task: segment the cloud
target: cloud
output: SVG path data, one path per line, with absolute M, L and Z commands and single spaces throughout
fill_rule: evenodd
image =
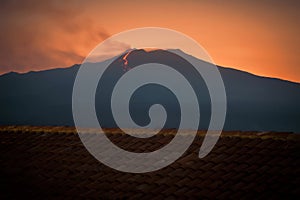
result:
M 97 48 L 93 50 L 92 54 L 88 56 L 86 62 L 97 62 L 105 60 L 111 58 L 120 54 L 131 48 L 131 46 L 130 45 L 123 42 L 116 41 L 111 39 L 107 39 L 103 44 L 102 42 L 101 47 L 95 47 Z
M 1 1 L 0 6 L 0 23 L 1 27 L 0 36 L 0 67 L 0 73 L 4 73 L 8 71 L 17 71 L 22 72 L 34 69 L 36 70 L 50 68 L 69 66 L 75 63 L 80 63 L 91 49 L 100 42 L 109 37 L 108 32 L 94 19 L 86 15 L 86 7 L 84 1 L 74 1 L 70 2 L 54 1 L 42 1 L 31 0 L 27 1 Z

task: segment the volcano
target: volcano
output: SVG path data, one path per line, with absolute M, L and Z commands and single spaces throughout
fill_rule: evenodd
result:
M 224 130 L 259 131 L 273 131 L 300 132 L 300 84 L 274 78 L 257 76 L 244 71 L 218 66 L 219 71 L 222 77 L 225 86 L 227 97 L 227 112 Z M 20 74 L 12 72 L 0 76 L 0 111 L 0 125 L 53 125 L 74 126 L 72 111 L 72 92 L 75 79 L 80 65 L 76 64 L 71 67 Z M 111 66 L 105 77 L 101 78 L 102 84 L 98 84 L 98 89 L 96 94 L 95 105 L 99 121 L 103 127 L 112 128 L 117 126 L 112 117 L 108 99 L 102 97 L 111 93 L 101 92 L 101 87 L 110 90 L 114 88 L 112 83 L 134 67 L 144 63 L 158 62 L 173 66 L 188 79 L 193 86 L 199 101 L 201 120 L 199 124 L 199 129 L 206 130 L 210 120 L 211 110 L 210 99 L 206 84 L 199 75 L 195 74 L 178 55 L 189 56 L 180 50 L 157 50 L 146 51 L 142 49 L 132 49 L 119 56 L 111 58 Z M 129 108 L 131 116 L 136 123 L 142 126 L 149 124 L 148 108 L 152 105 L 157 103 L 162 104 L 169 115 L 164 128 L 176 128 L 180 120 L 180 112 L 179 105 L 173 93 L 166 88 L 155 85 L 146 85 L 133 94 Z M 106 61 L 96 63 L 88 63 L 92 69 L 105 66 Z M 192 56 L 200 64 L 205 62 Z M 175 55 L 169 52 L 177 53 Z M 173 77 L 165 77 L 171 79 Z

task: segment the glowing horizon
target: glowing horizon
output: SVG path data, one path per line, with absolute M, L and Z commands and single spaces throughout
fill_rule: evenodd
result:
M 192 38 L 205 48 L 215 64 L 248 72 L 261 76 L 278 78 L 295 82 L 300 82 L 300 52 L 299 48 L 300 42 L 299 36 L 300 32 L 299 23 L 300 18 L 298 13 L 299 3 L 292 1 L 273 1 L 271 6 L 269 2 L 242 2 L 235 0 L 225 3 L 221 1 L 178 1 L 170 2 L 166 0 L 140 3 L 129 0 L 126 4 L 119 1 L 84 1 L 80 0 L 72 2 L 50 1 L 46 3 L 34 0 L 15 2 L 1 2 L 0 22 L 2 29 L 0 36 L 0 74 L 12 71 L 24 72 L 66 67 L 70 66 L 76 63 L 81 63 L 97 44 L 120 32 L 141 27 L 161 27 L 171 29 L 185 34 Z M 102 55 L 103 59 L 108 58 L 117 53 L 121 53 L 130 48 L 135 48 L 134 45 L 115 42 L 108 46 L 106 55 Z M 192 55 L 193 53 L 182 50 Z M 158 43 L 164 43 L 158 39 Z

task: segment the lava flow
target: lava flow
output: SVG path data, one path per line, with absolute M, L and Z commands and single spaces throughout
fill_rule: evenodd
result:
M 123 71 L 129 71 L 131 68 L 128 63 L 129 63 L 128 60 L 129 59 L 127 59 L 131 52 L 135 51 L 134 50 L 130 50 L 122 57 L 123 65 Z M 144 48 L 142 49 L 134 49 L 137 50 L 143 50 L 143 51 L 148 53 L 153 51 L 160 50 L 157 48 Z
M 128 61 L 127 58 L 132 51 L 131 49 L 130 51 L 129 51 L 124 55 L 122 59 L 124 62 L 123 70 L 126 71 L 127 71 L 131 69 L 128 65 Z

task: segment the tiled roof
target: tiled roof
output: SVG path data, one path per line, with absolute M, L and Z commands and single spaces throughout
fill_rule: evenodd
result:
M 79 198 L 88 199 L 189 199 L 212 199 L 216 198 L 223 199 L 283 199 L 300 196 L 300 134 L 287 133 L 226 132 L 222 133 L 221 137 L 211 153 L 203 159 L 198 159 L 198 154 L 205 132 L 199 132 L 193 143 L 185 154 L 172 164 L 160 170 L 141 174 L 126 173 L 111 169 L 98 161 L 86 150 L 75 132 L 74 128 L 58 127 L 11 127 L 0 127 L 0 183 L 1 190 L 0 199 L 22 199 L 26 198 L 41 199 L 75 199 Z M 144 143 L 111 129 L 107 135 L 113 142 L 122 147 L 141 152 L 149 151 L 149 148 L 159 148 L 162 144 L 171 140 L 175 131 L 167 131 Z

